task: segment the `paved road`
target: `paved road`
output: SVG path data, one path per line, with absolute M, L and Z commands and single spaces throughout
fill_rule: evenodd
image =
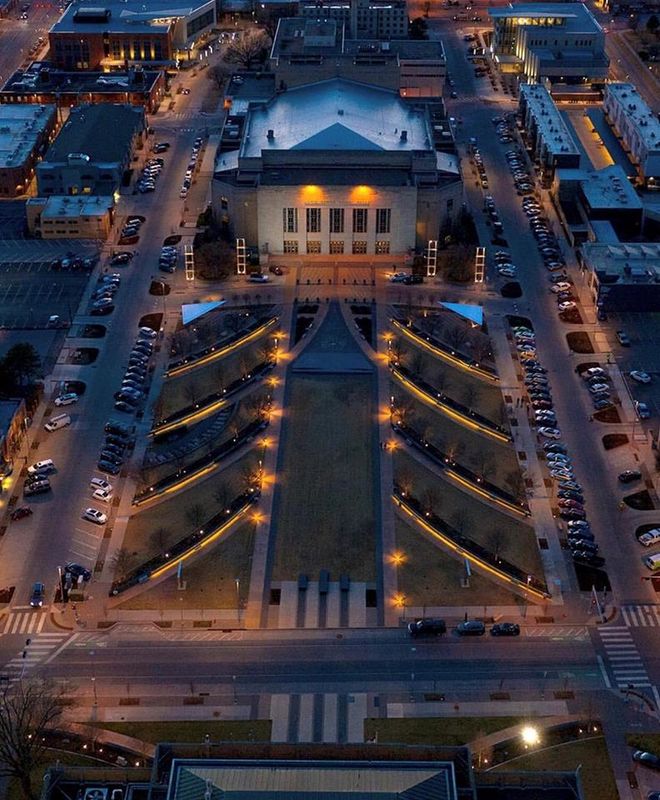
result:
M 617 80 L 633 83 L 652 110 L 656 113 L 660 112 L 660 82 L 638 57 L 625 37 L 625 32 L 617 31 L 608 33 L 606 37 L 606 50 L 611 62 L 610 67 L 611 71 Z
M 0 85 L 4 85 L 5 81 L 27 60 L 34 60 L 39 53 L 30 54 L 30 50 L 40 37 L 48 40 L 47 34 L 49 29 L 59 16 L 57 3 L 53 3 L 48 0 L 32 3 L 28 20 L 19 20 L 21 2 L 9 17 L 0 20 Z

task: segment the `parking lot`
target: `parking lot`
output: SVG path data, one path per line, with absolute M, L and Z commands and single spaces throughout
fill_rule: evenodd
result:
M 608 312 L 607 337 L 614 356 L 626 380 L 633 399 L 645 402 L 650 408 L 652 415 L 647 425 L 655 432 L 658 428 L 658 420 L 660 416 L 660 313 L 650 313 L 638 314 L 630 312 L 616 313 Z M 652 383 L 647 385 L 637 383 L 629 378 L 629 373 L 632 369 L 647 372 L 652 378 Z M 631 347 L 623 347 L 618 344 L 615 334 L 616 330 L 623 330 L 630 337 Z
M 0 261 L 0 328 L 11 329 L 25 329 L 46 328 L 50 315 L 58 315 L 62 322 L 68 323 L 72 320 L 89 277 L 87 273 L 80 271 L 76 272 L 56 271 L 51 268 L 50 261 Z

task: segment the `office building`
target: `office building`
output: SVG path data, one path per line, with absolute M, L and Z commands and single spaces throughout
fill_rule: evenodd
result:
M 608 120 L 621 141 L 631 160 L 635 165 L 642 181 L 649 187 L 660 188 L 660 122 L 632 84 L 624 83 L 610 83 L 605 86 L 603 108 Z
M 276 86 L 281 89 L 338 77 L 398 91 L 402 96 L 412 98 L 436 98 L 442 96 L 446 72 L 446 59 L 441 41 L 422 41 L 403 39 L 381 40 L 354 40 L 347 38 L 346 23 L 335 19 L 317 20 L 301 17 L 280 19 L 270 54 L 270 67 L 276 78 Z
M 425 248 L 429 239 L 437 239 L 442 227 L 456 217 L 462 205 L 463 189 L 456 156 L 435 151 L 429 111 L 425 106 L 410 106 L 393 91 L 372 87 L 338 78 L 287 90 L 266 103 L 249 105 L 238 149 L 219 156 L 212 188 L 214 213 L 261 254 L 324 256 L 330 255 L 383 256 L 408 253 Z
M 315 20 L 332 19 L 345 25 L 348 39 L 387 39 L 406 38 L 408 34 L 408 13 L 406 0 L 341 0 L 337 2 L 333 0 L 301 0 L 298 7 L 298 15 Z
M 575 168 L 580 166 L 581 154 L 571 132 L 568 128 L 547 89 L 539 84 L 520 84 L 519 108 L 523 123 L 523 136 L 534 160 L 540 164 L 542 181 L 548 186 L 551 181 L 557 168 Z
M 26 70 L 19 70 L 11 76 L 0 92 L 0 104 L 42 103 L 55 104 L 60 108 L 69 108 L 85 103 L 95 104 L 104 103 L 125 103 L 144 107 L 148 113 L 155 113 L 165 93 L 166 81 L 164 72 L 157 70 L 143 70 L 139 65 L 127 71 L 97 72 L 67 71 L 56 69 L 50 62 L 34 62 Z
M 494 60 L 501 71 L 518 74 L 523 82 L 535 83 L 545 79 L 552 83 L 558 82 L 573 83 L 603 82 L 607 78 L 609 61 L 605 51 L 605 33 L 589 9 L 582 3 L 540 3 L 513 4 L 492 8 L 488 12 L 493 22 L 493 29 L 491 49 Z
M 656 312 L 660 306 L 660 243 L 617 243 L 613 244 L 588 242 L 577 252 L 582 268 L 585 272 L 592 298 L 597 307 L 606 312 Z
M 56 126 L 56 110 L 54 105 L 32 104 L 25 104 L 17 107 L 0 106 L 0 198 L 13 198 L 27 193 L 34 176 L 34 171 L 36 164 L 45 151 Z
M 106 0 L 102 3 L 71 3 L 49 31 L 50 51 L 56 67 L 65 70 L 97 70 L 103 68 L 124 67 L 128 64 L 142 63 L 174 66 L 179 62 L 197 57 L 197 47 L 204 42 L 216 22 L 216 0 L 197 0 L 181 5 L 168 3 L 163 0 Z
M 131 166 L 131 160 L 135 149 L 142 146 L 146 126 L 144 110 L 135 106 L 106 104 L 94 105 L 85 104 L 72 109 L 70 116 L 37 168 L 38 195 L 42 197 L 57 195 L 76 195 L 81 194 L 111 196 L 118 191 L 125 173 Z
M 46 239 L 90 239 L 105 241 L 109 235 L 113 224 L 114 208 L 114 198 L 110 196 L 79 195 L 74 197 L 58 196 L 30 198 L 26 205 L 26 210 L 28 229 L 35 237 Z

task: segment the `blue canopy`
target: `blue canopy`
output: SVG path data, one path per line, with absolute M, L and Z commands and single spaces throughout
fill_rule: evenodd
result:
M 440 302 L 440 305 L 457 314 L 467 319 L 476 325 L 481 326 L 483 323 L 483 308 L 478 305 L 474 305 L 446 302 Z
M 224 305 L 226 303 L 225 299 L 220 301 L 212 301 L 200 303 L 189 304 L 185 304 L 181 306 L 183 324 L 187 325 L 209 312 L 214 310 Z

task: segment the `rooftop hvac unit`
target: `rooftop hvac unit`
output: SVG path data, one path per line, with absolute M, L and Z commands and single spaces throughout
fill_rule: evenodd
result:
M 108 788 L 100 787 L 87 787 L 84 792 L 83 800 L 107 800 L 108 792 Z

